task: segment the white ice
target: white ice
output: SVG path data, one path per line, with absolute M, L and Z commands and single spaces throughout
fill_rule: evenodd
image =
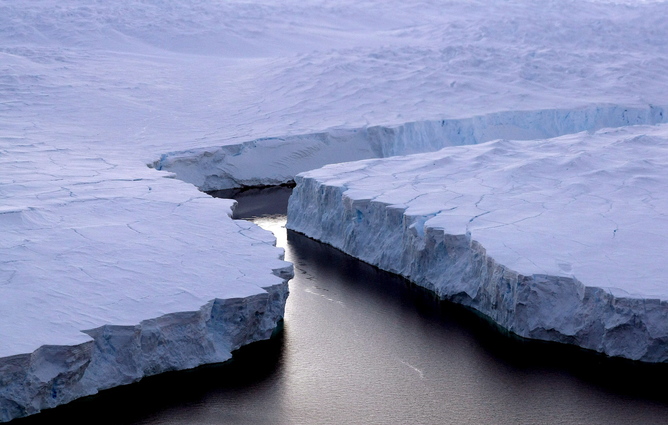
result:
M 39 374 L 24 382 L 20 371 L 38 364 L 21 363 L 42 344 L 90 344 L 90 330 L 105 323 L 138 326 L 146 319 L 177 312 L 204 311 L 213 299 L 256 294 L 287 276 L 278 249 L 270 247 L 272 238 L 249 225 L 231 222 L 228 202 L 210 199 L 182 181 L 164 178 L 166 170 L 203 189 L 284 182 L 299 172 L 333 162 L 440 149 L 444 146 L 477 143 L 499 138 L 536 139 L 601 128 L 665 122 L 668 95 L 667 2 L 540 1 L 536 0 L 488 1 L 262 1 L 98 2 L 86 0 L 36 0 L 28 2 L 0 2 L 0 313 L 0 372 L 15 384 L 0 389 L 1 420 L 65 401 L 109 382 L 92 377 L 86 387 L 52 399 L 47 389 L 59 375 Z M 139 378 L 143 371 L 117 372 L 120 382 Z M 41 360 L 58 358 L 53 353 L 31 356 L 48 370 L 57 370 Z M 214 359 L 195 353 L 183 366 Z M 159 360 L 147 372 L 160 371 Z
M 639 126 L 532 141 L 499 140 L 473 146 L 447 148 L 437 152 L 332 165 L 298 175 L 288 214 L 288 227 L 330 244 L 383 269 L 398 273 L 446 298 L 474 307 L 506 328 L 525 337 L 573 343 L 608 354 L 649 361 L 668 361 L 668 266 L 665 261 L 668 236 L 668 124 L 653 127 Z
M 16 123 L 23 132 L 60 135 L 59 144 L 126 151 L 127 156 L 177 173 L 181 178 L 207 190 L 241 185 L 286 181 L 297 172 L 337 161 L 382 156 L 391 151 L 377 146 L 391 142 L 398 127 L 406 144 L 411 145 L 418 139 L 429 148 L 499 138 L 540 138 L 605 127 L 666 121 L 649 110 L 666 107 L 668 80 L 666 2 L 618 2 L 514 0 L 507 2 L 482 1 L 335 1 L 239 2 L 187 1 L 167 4 L 157 1 L 123 4 L 92 3 L 81 0 L 40 0 L 1 4 L 0 94 L 4 124 Z M 441 123 L 453 125 L 447 140 L 408 123 Z M 260 170 L 252 165 L 257 157 L 266 162 Z
M 233 350 L 254 341 L 268 338 L 283 315 L 292 266 L 282 260 L 283 252 L 274 246 L 274 237 L 251 223 L 230 220 L 232 201 L 215 199 L 178 180 L 165 178 L 165 173 L 149 169 L 139 162 L 94 156 L 84 150 L 60 148 L 18 137 L 3 139 L 7 142 L 0 156 L 0 193 L 3 201 L 0 207 L 0 351 L 0 421 L 26 415 L 117 385 L 126 384 L 156 373 L 228 360 Z

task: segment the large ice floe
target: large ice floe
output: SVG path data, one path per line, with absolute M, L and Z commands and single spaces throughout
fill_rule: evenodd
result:
M 0 415 L 2 422 L 151 374 L 227 359 L 235 347 L 269 336 L 282 313 L 290 270 L 269 235 L 249 224 L 230 220 L 230 202 L 207 198 L 188 182 L 204 190 L 281 183 L 293 179 L 295 174 L 329 163 L 420 152 L 499 139 L 541 139 L 603 128 L 666 122 L 668 91 L 668 3 L 649 1 L 454 0 L 450 1 L 224 1 L 203 0 L 122 2 L 33 0 L 0 2 Z M 638 325 L 638 333 L 654 335 L 660 319 Z M 651 347 L 630 357 L 649 359 L 661 349 Z M 642 182 L 642 175 L 629 168 L 629 182 Z M 658 246 L 650 243 L 639 252 L 654 256 Z M 632 324 L 620 319 L 619 332 Z M 573 273 L 584 285 L 583 272 Z
M 37 412 L 113 386 L 131 383 L 147 375 L 229 360 L 233 350 L 251 342 L 269 338 L 283 315 L 293 265 L 282 261 L 282 250 L 274 246 L 274 237 L 248 222 L 230 220 L 232 201 L 215 199 L 193 190 L 192 186 L 143 167 L 127 167 L 102 158 L 60 150 L 47 145 L 24 145 L 16 138 L 13 148 L 5 148 L 0 159 L 2 204 L 0 208 L 0 255 L 2 259 L 0 295 L 0 419 L 5 420 Z M 30 167 L 29 157 L 43 156 L 39 169 Z
M 382 269 L 397 273 L 449 300 L 472 307 L 515 334 L 529 338 L 569 343 L 615 356 L 653 362 L 668 361 L 668 267 L 665 261 L 668 229 L 668 125 L 653 127 L 634 127 L 534 141 L 498 140 L 475 146 L 448 148 L 432 153 L 332 165 L 298 175 L 297 184 L 289 203 L 288 227 L 329 244 Z

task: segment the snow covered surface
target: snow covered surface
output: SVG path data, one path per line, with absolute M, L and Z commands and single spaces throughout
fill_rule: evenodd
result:
M 534 141 L 499 140 L 473 146 L 453 147 L 432 153 L 332 165 L 298 175 L 297 184 L 289 203 L 288 227 L 329 244 L 381 268 L 398 273 L 448 299 L 476 308 L 509 330 L 526 337 L 572 343 L 612 355 L 657 362 L 668 360 L 668 266 L 666 262 L 668 235 L 668 124 L 651 127 L 641 126 Z
M 173 2 L 153 0 L 120 4 L 86 0 L 37 0 L 0 3 L 0 109 L 4 123 L 16 123 L 26 132 L 58 139 L 58 144 L 125 151 L 128 156 L 173 172 L 207 190 L 290 178 L 297 172 L 332 162 L 379 156 L 373 142 L 352 141 L 343 149 L 333 145 L 350 139 L 349 131 L 374 132 L 380 139 L 407 123 L 451 121 L 456 135 L 458 121 L 479 117 L 474 124 L 463 128 L 476 136 L 432 142 L 438 146 L 498 138 L 538 138 L 625 124 L 623 110 L 667 106 L 668 88 L 667 2 L 543 0 L 357 1 L 230 1 L 192 0 Z M 621 107 L 610 119 L 579 122 L 568 113 L 597 115 L 596 110 Z M 536 113 L 562 110 L 560 120 L 538 119 Z M 272 159 L 261 171 L 250 165 L 257 157 Z M 492 125 L 500 117 L 518 127 Z
M 108 387 L 133 382 L 147 375 L 230 359 L 232 350 L 250 342 L 269 337 L 283 314 L 292 266 L 282 260 L 283 250 L 274 246 L 274 236 L 247 222 L 230 220 L 232 201 L 211 198 L 183 182 L 165 176 L 138 163 L 133 166 L 71 150 L 6 138 L 13 146 L 6 146 L 0 159 L 1 176 L 0 237 L 0 339 L 0 420 L 35 412 Z
M 139 326 L 160 315 L 199 310 L 215 299 L 243 296 L 255 297 L 282 280 L 272 275 L 281 252 L 271 247 L 269 237 L 252 227 L 244 230 L 227 218 L 228 203 L 207 198 L 183 182 L 164 178 L 164 169 L 204 189 L 283 182 L 301 171 L 332 162 L 439 149 L 443 146 L 476 143 L 501 137 L 519 139 L 542 138 L 605 127 L 665 122 L 668 90 L 667 2 L 633 1 L 452 0 L 448 1 L 215 1 L 209 0 L 113 2 L 90 0 L 36 0 L 28 2 L 0 1 L 0 250 L 0 330 L 2 419 L 36 411 L 93 390 L 63 392 L 61 383 L 78 376 L 69 365 L 60 376 L 49 359 L 64 358 L 48 351 L 91 346 L 92 330 L 104 324 Z M 147 372 L 197 363 L 156 360 Z M 111 386 L 140 376 L 116 370 L 117 382 L 98 379 L 98 385 Z M 205 354 L 201 361 L 218 360 L 228 354 Z M 24 370 L 51 370 L 25 377 Z

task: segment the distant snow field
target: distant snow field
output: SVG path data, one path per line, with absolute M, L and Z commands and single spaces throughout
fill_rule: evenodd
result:
M 231 202 L 208 198 L 188 182 L 204 190 L 286 182 L 299 173 L 331 163 L 432 151 L 451 146 L 492 143 L 435 152 L 432 167 L 413 158 L 344 166 L 375 173 L 372 180 L 339 179 L 362 190 L 315 205 L 303 203 L 315 180 L 301 176 L 290 219 L 295 228 L 307 209 L 318 208 L 321 230 L 310 223 L 312 235 L 353 224 L 333 221 L 340 209 L 376 195 L 389 205 L 402 205 L 416 196 L 407 213 L 417 221 L 407 230 L 394 234 L 378 209 L 352 217 L 356 238 L 410 235 L 416 245 L 404 254 L 424 252 L 431 229 L 448 230 L 462 251 L 468 243 L 490 258 L 489 266 L 516 279 L 520 274 L 538 286 L 523 295 L 550 304 L 519 303 L 488 285 L 482 293 L 468 286 L 461 291 L 433 289 L 474 306 L 521 335 L 571 342 L 611 354 L 663 362 L 664 286 L 662 282 L 664 181 L 659 165 L 663 159 L 668 88 L 668 3 L 664 1 L 397 1 L 217 1 L 207 0 L 121 2 L 36 0 L 28 2 L 0 1 L 0 368 L 0 420 L 6 421 L 151 374 L 227 359 L 234 348 L 270 335 L 283 313 L 291 269 L 267 232 L 229 217 Z M 414 178 L 414 189 L 390 190 L 392 166 L 402 166 L 402 178 Z M 439 202 L 466 214 L 447 222 L 443 212 L 430 218 Z M 329 178 L 332 196 L 344 191 L 328 169 L 313 174 Z M 445 180 L 463 196 L 458 202 L 441 192 Z M 462 177 L 443 175 L 436 185 L 427 177 L 452 170 L 452 160 Z M 389 209 L 392 220 L 403 220 L 403 206 Z M 377 243 L 375 255 L 398 255 Z M 414 279 L 431 283 L 428 264 L 419 264 L 427 275 Z M 591 326 L 605 327 L 599 342 Z M 643 342 L 613 342 L 613 335 Z M 573 308 L 569 317 L 554 306 Z M 479 274 L 466 274 L 471 286 Z M 496 275 L 485 282 L 507 282 Z M 600 302 L 576 303 L 595 296 Z

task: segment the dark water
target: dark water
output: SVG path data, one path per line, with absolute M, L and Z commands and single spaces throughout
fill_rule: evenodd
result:
M 452 304 L 438 302 L 429 293 L 321 244 L 284 229 L 284 216 L 256 217 L 267 209 L 257 206 L 267 202 L 273 213 L 283 211 L 289 188 L 239 193 L 237 214 L 255 217 L 254 222 L 277 233 L 279 245 L 286 246 L 286 259 L 295 263 L 296 276 L 291 282 L 283 334 L 277 339 L 241 350 L 230 363 L 145 379 L 141 383 L 109 391 L 17 423 L 30 423 L 201 424 L 549 424 L 668 424 L 667 367 L 649 366 L 604 357 L 570 347 L 524 341 L 509 337 L 475 314 Z

